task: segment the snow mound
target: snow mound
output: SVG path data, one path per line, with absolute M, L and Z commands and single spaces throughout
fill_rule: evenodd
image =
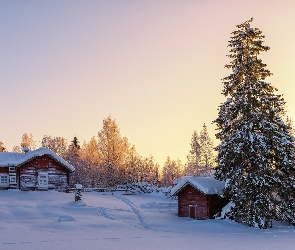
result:
M 87 206 L 87 203 L 84 202 L 80 200 L 75 202 L 73 201 L 70 203 L 74 205 L 77 206 Z
M 62 215 L 64 216 L 60 216 L 58 221 L 62 222 L 69 221 L 76 221 L 75 217 L 68 215 Z

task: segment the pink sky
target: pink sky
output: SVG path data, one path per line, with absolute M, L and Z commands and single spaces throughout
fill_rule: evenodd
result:
M 207 124 L 211 137 L 215 138 L 215 126 L 210 123 L 216 118 L 218 105 L 226 99 L 221 95 L 222 85 L 221 79 L 231 72 L 224 69 L 224 65 L 229 62 L 227 43 L 237 24 L 254 17 L 253 26 L 261 29 L 266 37 L 266 44 L 272 49 L 261 57 L 274 75 L 267 80 L 279 89 L 279 93 L 284 94 L 290 118 L 295 119 L 295 101 L 293 97 L 295 78 L 295 27 L 295 1 L 230 0 L 168 1 L 79 1 L 72 0 L 62 1 L 7 1 L 0 1 L 0 85 L 1 89 L 0 94 L 0 138 L 10 151 L 13 146 L 20 144 L 22 133 L 32 133 L 39 146 L 43 135 L 62 136 L 70 140 L 76 135 L 81 142 L 88 141 L 102 129 L 102 120 L 111 114 L 117 121 L 122 132 L 143 156 L 153 155 L 162 166 L 168 155 L 173 159 L 179 158 L 185 163 L 193 130 L 200 132 L 203 124 Z

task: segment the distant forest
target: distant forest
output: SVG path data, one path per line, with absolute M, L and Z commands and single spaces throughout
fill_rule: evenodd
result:
M 144 157 L 138 154 L 135 146 L 130 144 L 127 138 L 121 135 L 119 126 L 115 119 L 109 116 L 103 120 L 103 126 L 96 136 L 93 136 L 89 141 L 82 144 L 76 136 L 69 142 L 63 137 L 53 137 L 49 135 L 44 135 L 40 146 L 48 148 L 58 154 L 75 167 L 75 171 L 71 177 L 71 187 L 76 183 L 80 183 L 85 187 L 112 187 L 117 185 L 138 182 L 146 182 L 150 184 L 170 186 L 177 180 L 184 175 L 200 176 L 212 176 L 215 165 L 216 166 L 213 142 L 210 138 L 205 123 L 199 135 L 195 130 L 191 136 L 190 149 L 187 156 L 187 161 L 184 165 L 179 159 L 173 160 L 168 156 L 162 168 L 151 154 L 149 157 Z M 20 145 L 13 147 L 13 152 L 22 153 L 25 146 L 31 150 L 35 150 L 37 146 L 32 134 L 24 133 L 22 137 Z M 0 140 L 0 152 L 7 151 L 4 143 Z

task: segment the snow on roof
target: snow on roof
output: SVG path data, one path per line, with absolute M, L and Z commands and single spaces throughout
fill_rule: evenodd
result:
M 0 167 L 14 166 L 18 166 L 22 165 L 30 160 L 40 156 L 47 155 L 54 159 L 71 172 L 75 170 L 73 166 L 67 162 L 61 157 L 51 150 L 47 148 L 39 148 L 39 149 L 31 151 L 29 151 L 26 153 L 3 152 L 0 153 Z
M 208 177 L 195 177 L 187 176 L 182 178 L 180 182 L 174 187 L 173 187 L 171 191 L 171 195 L 176 195 L 185 187 L 189 184 L 197 189 L 201 192 L 207 195 L 217 194 L 220 195 L 222 194 L 222 191 L 225 186 L 225 182 L 216 180 L 216 179 Z

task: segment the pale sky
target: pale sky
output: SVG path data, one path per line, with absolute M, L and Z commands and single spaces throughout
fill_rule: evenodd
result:
M 20 143 L 23 133 L 31 133 L 39 146 L 44 135 L 62 136 L 71 141 L 76 134 L 81 143 L 88 141 L 102 129 L 102 121 L 110 114 L 118 121 L 122 136 L 126 136 L 142 156 L 153 155 L 162 167 L 168 155 L 175 160 L 179 157 L 184 164 L 190 147 L 190 140 L 194 130 L 200 132 L 204 123 L 208 126 L 209 133 L 216 146 L 215 127 L 212 122 L 217 116 L 217 108 L 226 98 L 220 94 L 223 87 L 221 79 L 231 73 L 223 67 L 229 62 L 227 45 L 231 32 L 235 30 L 235 26 L 253 17 L 252 26 L 260 28 L 266 37 L 266 44 L 272 48 L 261 56 L 274 75 L 266 80 L 279 89 L 278 93 L 283 94 L 287 103 L 287 110 L 291 119 L 295 119 L 294 85 L 295 81 L 295 0 L 288 0 L 200 0 L 174 1 L 170 0 L 132 1 L 127 0 L 101 1 L 52 0 L 48 1 L 25 1 L 1 0 L 0 5 L 0 118 L 0 139 L 9 150 Z

